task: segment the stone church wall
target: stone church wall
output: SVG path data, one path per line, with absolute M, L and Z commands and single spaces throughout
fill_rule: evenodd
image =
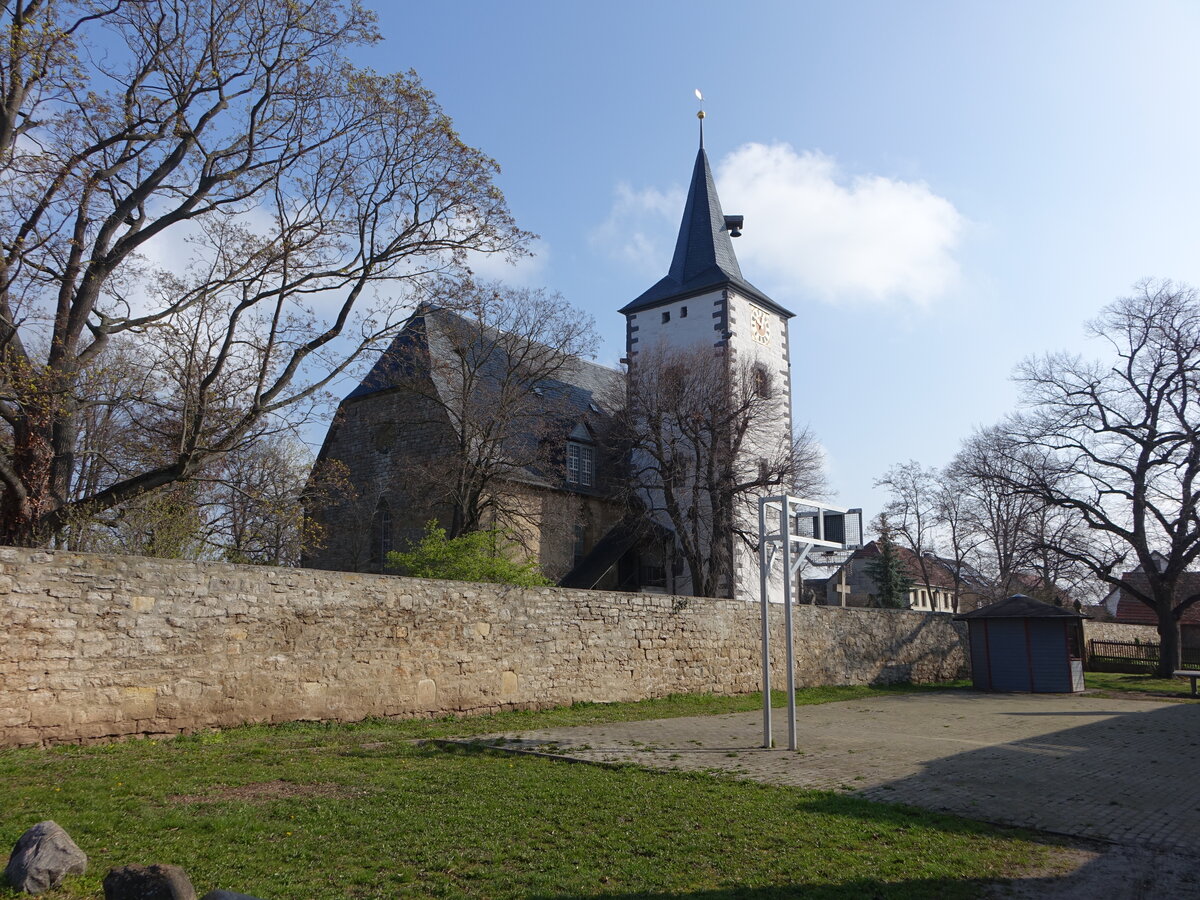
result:
M 525 589 L 358 574 L 0 548 L 0 745 L 47 744 L 140 735 L 163 735 L 247 723 L 313 719 L 351 721 L 370 716 L 412 717 L 553 706 L 578 701 L 634 700 L 680 692 L 745 693 L 759 689 L 759 616 L 757 606 L 737 601 L 540 588 Z M 801 685 L 943 680 L 965 674 L 961 632 L 945 617 L 909 612 L 800 607 L 796 611 L 798 677 Z M 782 650 L 782 609 L 771 610 L 775 651 Z M 775 652 L 776 678 L 782 683 L 782 653 Z
M 426 503 L 427 490 L 415 493 L 408 489 L 411 485 L 424 486 L 441 472 L 436 462 L 453 442 L 452 432 L 435 405 L 408 392 L 388 391 L 341 405 L 323 452 L 326 459 L 344 464 L 351 490 L 320 509 L 310 511 L 324 528 L 324 546 L 310 553 L 306 563 L 315 567 L 353 571 L 376 571 L 380 562 L 372 560 L 372 521 L 379 502 L 384 501 L 390 509 L 391 549 L 405 549 L 409 541 L 421 538 L 426 521 L 437 516 L 438 510 Z

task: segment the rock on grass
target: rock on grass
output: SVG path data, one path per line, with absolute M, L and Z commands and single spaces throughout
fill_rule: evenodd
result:
M 28 829 L 16 842 L 5 871 L 10 884 L 19 891 L 37 894 L 56 888 L 67 874 L 84 874 L 87 866 L 87 857 L 60 826 L 52 821 L 43 821 Z
M 196 892 L 184 870 L 180 866 L 155 864 L 150 866 L 130 865 L 111 869 L 103 880 L 105 900 L 196 900 Z

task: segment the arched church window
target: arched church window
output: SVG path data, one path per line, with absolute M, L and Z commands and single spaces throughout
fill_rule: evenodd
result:
M 379 499 L 372 518 L 370 539 L 371 543 L 371 552 L 370 559 L 373 566 L 382 567 L 386 562 L 388 553 L 392 551 L 392 526 L 389 506 L 385 500 Z

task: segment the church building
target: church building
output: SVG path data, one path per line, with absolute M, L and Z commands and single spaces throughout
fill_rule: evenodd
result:
M 626 317 L 627 353 L 630 380 L 639 379 L 639 365 L 649 353 L 657 361 L 672 354 L 696 353 L 707 347 L 735 377 L 749 374 L 772 386 L 774 415 L 751 422 L 755 433 L 747 435 L 739 453 L 749 461 L 776 455 L 777 448 L 790 446 L 792 438 L 791 373 L 788 326 L 793 314 L 743 278 L 731 239 L 740 236 L 745 217 L 723 214 L 701 132 L 700 146 L 694 164 L 683 216 L 668 274 L 619 311 Z M 757 551 L 735 535 L 756 532 L 757 506 L 738 509 L 732 530 L 712 538 L 728 545 L 707 547 L 708 554 L 721 552 L 732 561 L 733 584 L 724 586 L 721 593 L 749 600 L 758 598 L 759 587 Z M 650 490 L 645 503 L 653 519 L 668 528 L 656 491 Z M 685 570 L 674 586 L 677 593 L 694 592 Z M 790 493 L 781 484 L 763 494 Z
M 770 385 L 778 413 L 756 423 L 738 452 L 752 457 L 791 443 L 791 373 L 788 325 L 794 315 L 744 278 L 731 241 L 741 233 L 743 217 L 723 214 L 701 134 L 675 250 L 666 275 L 619 311 L 626 317 L 626 373 L 576 359 L 528 389 L 531 420 L 539 417 L 537 444 L 549 450 L 540 458 L 517 458 L 500 483 L 512 502 L 496 505 L 508 511 L 491 522 L 517 532 L 548 578 L 572 587 L 693 593 L 688 568 L 682 564 L 671 520 L 660 507 L 661 491 L 652 481 L 630 488 L 628 461 L 608 438 L 614 411 L 649 360 L 677 353 L 705 353 Z M 384 571 L 387 552 L 419 536 L 430 517 L 445 521 L 446 510 L 430 500 L 432 463 L 456 443 L 461 425 L 437 411 L 457 388 L 438 362 L 463 352 L 453 336 L 477 327 L 453 311 L 420 306 L 362 383 L 342 401 L 319 458 L 342 462 L 354 491 L 339 504 L 315 512 L 329 536 L 325 547 L 308 555 L 306 566 L 357 571 Z M 758 590 L 757 552 L 730 531 L 704 552 L 724 554 L 733 564 L 719 593 L 755 600 Z M 737 530 L 748 533 L 756 528 L 749 508 L 738 513 Z M 486 343 L 490 338 L 481 330 L 469 340 Z

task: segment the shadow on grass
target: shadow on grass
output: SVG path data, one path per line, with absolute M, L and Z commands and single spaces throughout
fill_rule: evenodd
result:
M 801 794 L 793 808 L 800 813 L 865 820 L 878 825 L 903 829 L 918 825 L 936 828 L 942 832 L 972 835 L 993 836 L 998 832 L 1017 838 L 1053 845 L 1070 845 L 1068 840 L 1023 829 L 988 823 L 948 813 L 933 811 L 909 805 L 864 798 L 834 791 L 792 788 Z M 551 750 L 537 753 L 517 748 L 521 755 L 542 756 L 552 763 L 580 764 L 612 769 L 627 769 L 641 772 L 650 777 L 696 779 L 718 778 L 734 780 L 747 786 L 763 790 L 772 790 L 774 786 L 753 782 L 746 782 L 734 773 L 714 771 L 694 771 L 646 768 L 633 761 L 598 762 L 594 760 L 558 755 Z M 432 740 L 421 742 L 418 746 L 426 755 L 453 754 L 502 757 L 510 754 L 513 748 L 472 741 Z

